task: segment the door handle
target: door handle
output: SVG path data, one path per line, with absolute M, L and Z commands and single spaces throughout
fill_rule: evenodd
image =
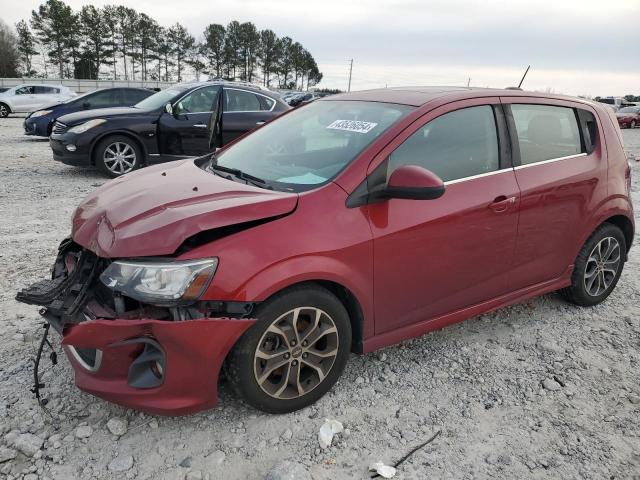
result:
M 209 127 L 205 124 L 194 124 L 193 127 L 200 128 L 207 128 Z
M 502 195 L 495 198 L 494 200 L 489 206 L 494 212 L 499 213 L 507 211 L 511 206 L 515 204 L 516 197 L 507 197 Z
M 255 123 L 257 124 L 255 125 L 262 125 L 266 123 L 266 121 L 259 121 Z

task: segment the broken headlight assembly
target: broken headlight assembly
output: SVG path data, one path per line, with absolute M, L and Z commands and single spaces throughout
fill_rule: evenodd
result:
M 218 258 L 198 260 L 162 262 L 142 261 L 113 261 L 100 276 L 101 282 L 110 289 L 144 303 L 166 306 L 197 300 L 205 291 L 209 285 L 214 275 L 218 265 Z

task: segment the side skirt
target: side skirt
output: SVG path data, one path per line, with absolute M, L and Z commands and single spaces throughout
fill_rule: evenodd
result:
M 399 343 L 405 340 L 415 338 L 434 330 L 440 329 L 452 324 L 457 323 L 478 315 L 494 311 L 504 307 L 520 303 L 526 300 L 552 292 L 571 285 L 571 276 L 574 265 L 570 265 L 564 274 L 555 279 L 518 290 L 472 306 L 428 320 L 413 324 L 374 336 L 363 341 L 363 353 L 367 353 Z

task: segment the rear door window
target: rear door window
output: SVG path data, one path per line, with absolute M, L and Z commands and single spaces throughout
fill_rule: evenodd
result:
M 152 92 L 146 92 L 142 90 L 124 89 L 122 91 L 123 95 L 124 93 L 124 98 L 123 103 L 126 105 L 134 105 L 146 98 L 152 94 Z
M 490 105 L 465 108 L 447 113 L 429 122 L 413 134 L 389 156 L 389 174 L 401 165 L 417 165 L 432 171 L 444 181 L 457 180 L 499 170 L 499 157 L 497 129 L 493 109 Z
M 271 109 L 275 101 L 262 95 L 255 94 L 251 92 L 242 90 L 227 88 L 225 91 L 225 112 L 248 112 L 267 111 Z
M 115 106 L 120 103 L 119 96 L 119 89 L 110 89 L 108 90 L 98 91 L 85 100 L 85 102 L 89 103 L 92 108 L 105 108 Z
M 568 107 L 545 105 L 521 104 L 512 104 L 511 108 L 520 150 L 520 163 L 524 165 L 576 155 L 582 153 L 582 146 L 579 126 L 575 110 Z

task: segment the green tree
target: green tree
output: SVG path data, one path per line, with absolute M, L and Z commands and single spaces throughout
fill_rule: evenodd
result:
M 155 50 L 158 61 L 158 79 L 162 81 L 162 66 L 164 66 L 165 75 L 164 76 L 164 81 L 169 81 L 169 68 L 174 65 L 172 58 L 173 48 L 173 44 L 169 36 L 168 30 L 163 27 L 158 27 L 155 33 L 156 37 L 155 46 Z
M 18 72 L 19 62 L 18 41 L 15 35 L 7 24 L 0 20 L 0 77 L 18 77 Z
M 289 37 L 284 37 L 278 40 L 278 46 L 279 56 L 277 66 L 277 71 L 279 79 L 279 84 L 280 88 L 289 88 L 292 86 L 289 82 L 289 77 L 292 71 L 293 66 L 292 51 L 293 40 Z
M 252 81 L 257 59 L 257 54 L 260 38 L 257 30 L 254 24 L 250 22 L 246 22 L 239 25 L 238 52 L 238 58 L 241 68 L 241 79 L 250 82 Z
M 241 40 L 241 30 L 240 23 L 234 20 L 228 24 L 226 31 L 224 49 L 224 60 L 226 71 L 226 77 L 233 80 L 237 78 L 237 69 L 240 65 L 240 56 L 239 56 Z
M 177 23 L 169 29 L 168 34 L 174 56 L 176 61 L 177 77 L 178 82 L 182 82 L 182 77 L 183 69 L 188 57 L 193 50 L 195 45 L 195 38 L 187 31 L 185 27 L 178 23 Z
M 147 80 L 148 76 L 148 65 L 150 61 L 157 59 L 154 50 L 157 44 L 157 31 L 159 27 L 156 21 L 142 12 L 139 16 L 136 29 L 138 34 L 139 50 L 137 54 L 141 67 L 142 80 Z
M 224 26 L 219 24 L 210 24 L 205 28 L 204 35 L 204 42 L 202 48 L 202 52 L 208 61 L 210 75 L 220 78 L 223 76 L 223 73 L 225 61 L 225 43 L 226 31 Z
M 84 5 L 80 13 L 80 21 L 82 37 L 82 54 L 84 60 L 90 62 L 91 68 L 91 78 L 99 79 L 100 75 L 100 66 L 110 63 L 110 58 L 113 53 L 110 47 L 110 31 L 103 12 L 92 5 Z
M 206 68 L 206 64 L 202 61 L 202 57 L 206 55 L 205 54 L 206 49 L 204 44 L 197 44 L 192 47 L 188 53 L 185 63 L 193 69 L 196 76 L 196 80 L 199 81 L 200 79 L 200 75 Z
M 22 20 L 16 24 L 17 38 L 17 48 L 19 53 L 22 66 L 22 72 L 23 76 L 31 76 L 37 73 L 33 70 L 32 63 L 33 56 L 38 54 L 38 50 L 36 48 L 36 40 L 27 23 L 23 20 Z
M 32 10 L 31 22 L 32 28 L 37 32 L 41 42 L 47 46 L 47 54 L 58 67 L 59 77 L 64 79 L 65 73 L 65 69 L 70 57 L 70 52 L 73 46 L 70 40 L 75 37 L 74 28 L 76 21 L 76 17 L 72 9 L 63 2 L 59 0 L 47 0 L 45 4 L 40 5 L 37 11 Z
M 269 29 L 260 31 L 260 38 L 259 47 L 257 53 L 258 60 L 262 69 L 263 75 L 263 84 L 269 87 L 270 85 L 270 76 L 273 72 L 277 63 L 279 54 L 278 45 L 278 39 L 276 33 Z
M 118 59 L 118 54 L 120 43 L 120 24 L 118 11 L 118 7 L 113 5 L 107 5 L 102 10 L 102 15 L 105 29 L 108 31 L 108 36 L 105 42 L 111 54 L 111 58 L 110 61 L 113 72 L 113 78 L 115 81 L 118 77 L 117 71 Z

